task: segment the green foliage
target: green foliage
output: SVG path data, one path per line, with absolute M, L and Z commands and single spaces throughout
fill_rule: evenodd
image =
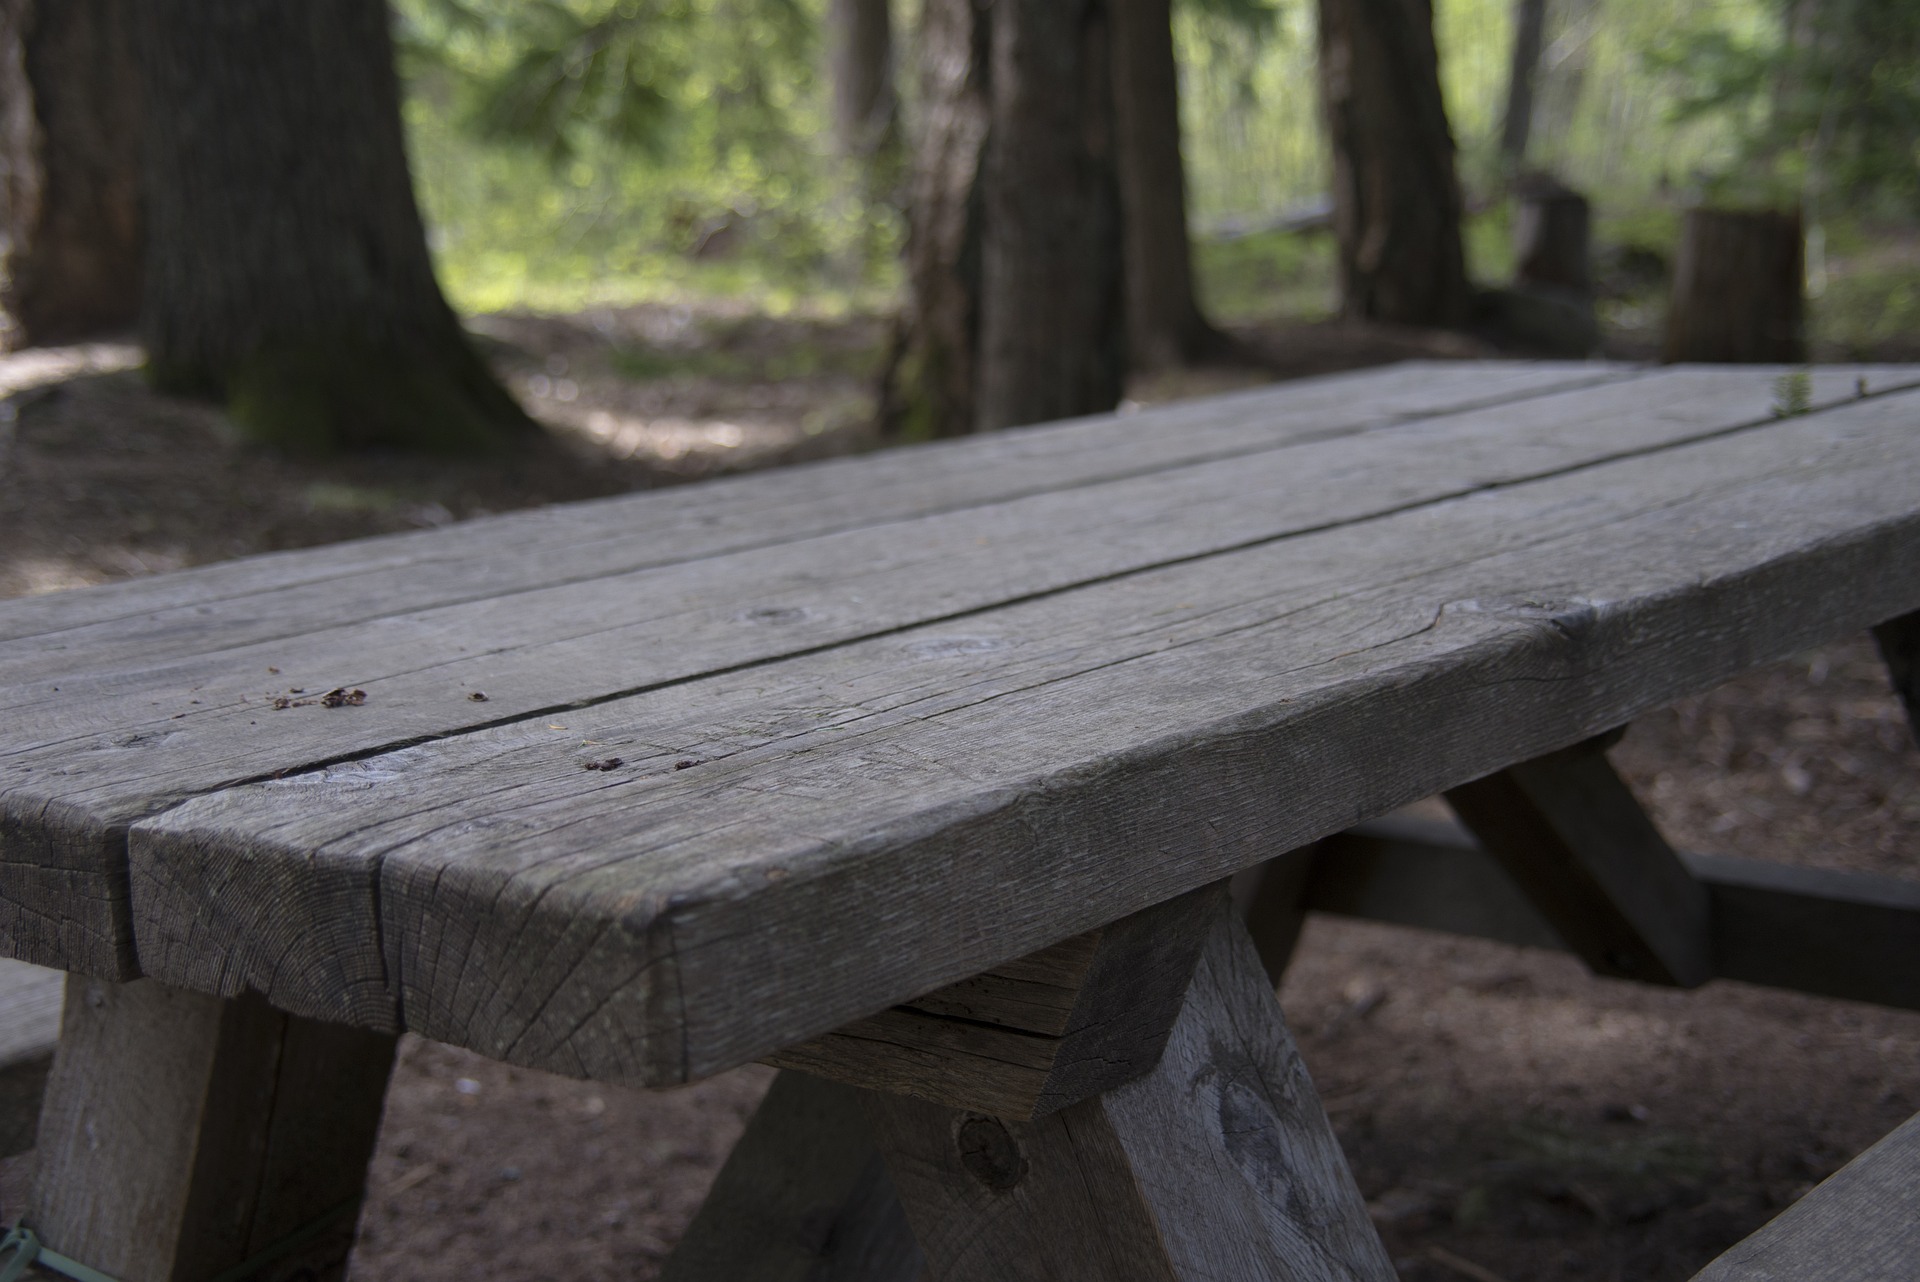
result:
M 1913 0 L 1780 0 L 1776 23 L 1757 36 L 1713 26 L 1681 30 L 1653 55 L 1655 62 L 1684 79 L 1688 89 L 1673 115 L 1679 122 L 1717 113 L 1733 113 L 1743 121 L 1738 162 L 1716 177 L 1723 192 L 1734 199 L 1799 198 L 1803 192 L 1816 201 L 1830 192 L 1856 204 L 1872 202 L 1920 212 L 1920 4 Z
M 817 71 L 820 0 L 397 0 L 414 174 L 444 283 L 456 306 L 468 311 L 520 306 L 561 309 L 689 294 L 755 294 L 775 307 L 844 310 L 891 286 L 902 229 L 897 211 L 864 199 L 828 145 L 828 87 Z

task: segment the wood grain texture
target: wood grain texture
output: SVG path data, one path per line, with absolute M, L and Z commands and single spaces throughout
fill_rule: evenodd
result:
M 1194 1282 L 1199 1279 L 1391 1279 L 1394 1275 L 1283 1021 L 1261 963 L 1233 914 L 1221 904 L 1164 1057 L 1153 1070 L 1128 1085 L 1035 1122 L 1011 1121 L 871 1092 L 864 1097 L 888 1165 L 927 1258 L 929 1278 L 953 1282 L 1046 1279 L 1050 1282 Z
M 1920 1010 L 1920 973 L 1912 962 L 1920 953 L 1920 882 L 1867 874 L 1814 869 L 1747 858 L 1682 853 L 1679 859 L 1708 894 L 1712 927 L 1712 973 L 1717 977 L 1824 996 Z M 1304 905 L 1316 911 L 1492 939 L 1517 946 L 1566 948 L 1505 871 L 1457 824 L 1387 816 L 1326 839 Z
M 1920 1116 L 1910 1120 L 1818 1186 L 1754 1234 L 1733 1247 L 1696 1275 L 1693 1282 L 1910 1282 L 1920 1261 Z
M 915 1282 L 921 1276 L 922 1256 L 874 1141 L 855 1088 L 793 1072 L 782 1072 L 775 1080 L 661 1273 L 661 1282 Z
M 134 830 L 143 960 L 188 986 L 260 986 L 288 1008 L 405 1026 L 521 1063 L 616 1080 L 670 1082 L 760 1057 L 1509 763 L 1566 746 L 1647 709 L 1920 601 L 1920 459 L 1910 447 L 1920 402 L 1890 398 L 1009 606 L 951 627 L 898 634 L 569 714 L 564 730 L 512 725 L 197 800 Z M 578 768 L 583 740 L 630 763 L 615 777 Z
M 1032 1120 L 1132 1080 L 1157 1063 L 1191 978 L 1208 925 L 1226 892 L 1223 885 L 1202 888 L 1012 963 L 1015 974 L 1059 969 L 1062 960 L 1085 958 L 1070 985 L 1046 985 L 1051 1000 L 1035 1009 L 1003 1000 L 1005 973 L 990 971 L 770 1056 L 768 1062 L 848 1083 L 1014 1120 Z
M 425 587 L 387 588 L 387 615 L 256 641 L 0 687 L 0 840 L 21 855 L 0 861 L 0 953 L 110 977 L 133 974 L 120 855 L 125 825 L 194 793 L 512 720 L 549 720 L 575 706 L 926 624 L 1171 563 L 1730 430 L 1770 415 L 1771 383 L 1762 371 L 1682 370 L 1392 427 L 1393 449 L 1354 449 L 1377 433 L 1334 432 L 1284 448 L 1196 462 L 924 515 L 910 523 L 882 522 L 624 573 L 578 579 L 571 548 L 559 584 L 415 609 Z M 365 706 L 328 709 L 313 697 L 343 685 L 366 690 Z M 1855 388 L 1837 371 L 1815 377 L 1816 400 L 1853 397 Z M 235 599 L 233 611 L 271 610 L 283 603 Z
M 306 1021 L 274 1010 L 256 997 L 224 1000 L 143 981 L 124 986 L 71 977 L 61 1043 L 42 1114 L 30 1224 L 52 1248 L 125 1282 L 196 1282 L 233 1267 L 361 1192 L 395 1048 L 392 1036 Z M 355 1216 L 349 1215 L 279 1265 L 318 1279 L 343 1277 Z
M 1645 376 L 1643 369 L 1578 363 L 1414 363 L 1379 371 L 1340 375 L 1146 411 L 1123 418 L 1105 414 L 1067 424 L 996 433 L 977 442 L 931 444 L 646 493 L 482 518 L 453 527 L 271 554 L 38 598 L 0 602 L 0 686 L 299 635 L 306 631 L 717 555 L 1230 456 L 1356 433 L 1414 418 Z M 1861 367 L 1878 391 L 1913 381 L 1896 367 Z
M 1629 788 L 1612 769 L 1599 742 L 1588 741 L 1448 790 L 1447 802 L 1569 947 L 1596 973 L 1687 987 L 1703 984 L 1713 973 L 1709 896 L 1662 837 Z

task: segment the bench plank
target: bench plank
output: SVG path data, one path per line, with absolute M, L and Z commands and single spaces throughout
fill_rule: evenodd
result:
M 579 705 L 970 614 L 1010 602 L 1418 506 L 1729 431 L 1770 417 L 1771 381 L 1755 370 L 1685 370 L 1395 427 L 1390 462 L 1348 436 L 942 513 L 912 523 L 859 528 L 776 546 L 395 616 L 158 663 L 0 688 L 7 737 L 0 756 L 0 949 L 29 960 L 107 975 L 136 973 L 126 909 L 122 829 L 128 824 L 195 793 L 513 720 L 553 719 Z M 313 702 L 326 689 L 349 686 L 366 691 L 365 707 L 324 708 Z M 277 691 L 301 690 L 308 706 L 273 708 Z M 1828 399 L 1847 390 L 1822 376 L 1814 381 Z
M 133 829 L 132 850 L 144 960 L 192 987 L 257 987 L 291 1009 L 399 1024 L 512 1061 L 613 1080 L 659 1083 L 701 1076 L 819 1034 L 1513 761 L 1563 747 L 1669 700 L 1920 602 L 1920 460 L 1911 447 L 1920 398 L 1890 398 L 1043 598 L 949 626 L 899 634 L 568 714 L 564 731 L 523 723 L 199 799 Z M 621 754 L 627 773 L 582 771 L 582 752 Z
M 1920 1268 L 1920 1119 L 1917 1115 L 1818 1186 L 1761 1229 L 1726 1252 L 1694 1277 L 1693 1282 L 1910 1282 Z
M 1716 977 L 1824 996 L 1920 1010 L 1920 882 L 1869 874 L 1816 869 L 1742 857 L 1683 853 L 1678 857 L 1707 893 L 1712 930 L 1712 972 Z M 1521 946 L 1567 948 L 1504 871 L 1456 824 L 1387 815 L 1320 842 L 1315 872 L 1302 900 L 1305 909 L 1491 939 Z

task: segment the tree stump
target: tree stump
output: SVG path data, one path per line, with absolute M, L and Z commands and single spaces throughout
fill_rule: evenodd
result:
M 1516 187 L 1513 232 L 1516 260 L 1515 285 L 1521 288 L 1550 288 L 1591 295 L 1590 238 L 1590 210 L 1587 198 L 1548 175 L 1538 175 L 1522 181 Z
M 1800 215 L 1791 212 L 1696 209 L 1688 211 L 1677 257 L 1663 357 L 1666 361 L 1794 363 L 1805 361 L 1803 235 Z

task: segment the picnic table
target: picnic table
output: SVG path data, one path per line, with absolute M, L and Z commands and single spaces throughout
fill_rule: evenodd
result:
M 783 1070 L 669 1268 L 669 1278 L 1390 1279 L 1392 1272 L 1273 997 L 1304 910 L 1347 911 L 1570 947 L 1598 972 L 1690 987 L 1717 975 L 1920 1006 L 1920 895 L 1911 883 L 1676 855 L 1606 765 L 1607 734 L 1640 713 L 1816 643 L 1875 626 L 1911 708 L 1920 698 L 1920 368 L 1649 368 L 1589 363 L 1422 363 L 237 562 L 0 605 L 0 954 L 71 972 L 25 1226 L 45 1247 L 124 1282 L 341 1267 L 399 1032 L 410 1030 L 520 1065 L 653 1088 L 764 1060 Z M 1911 1185 L 1869 1174 L 1883 1258 L 1915 1264 Z M 1466 827 L 1434 838 L 1368 823 L 1443 793 Z M 1908 1170 L 1920 1130 L 1903 1142 L 1872 1170 Z

